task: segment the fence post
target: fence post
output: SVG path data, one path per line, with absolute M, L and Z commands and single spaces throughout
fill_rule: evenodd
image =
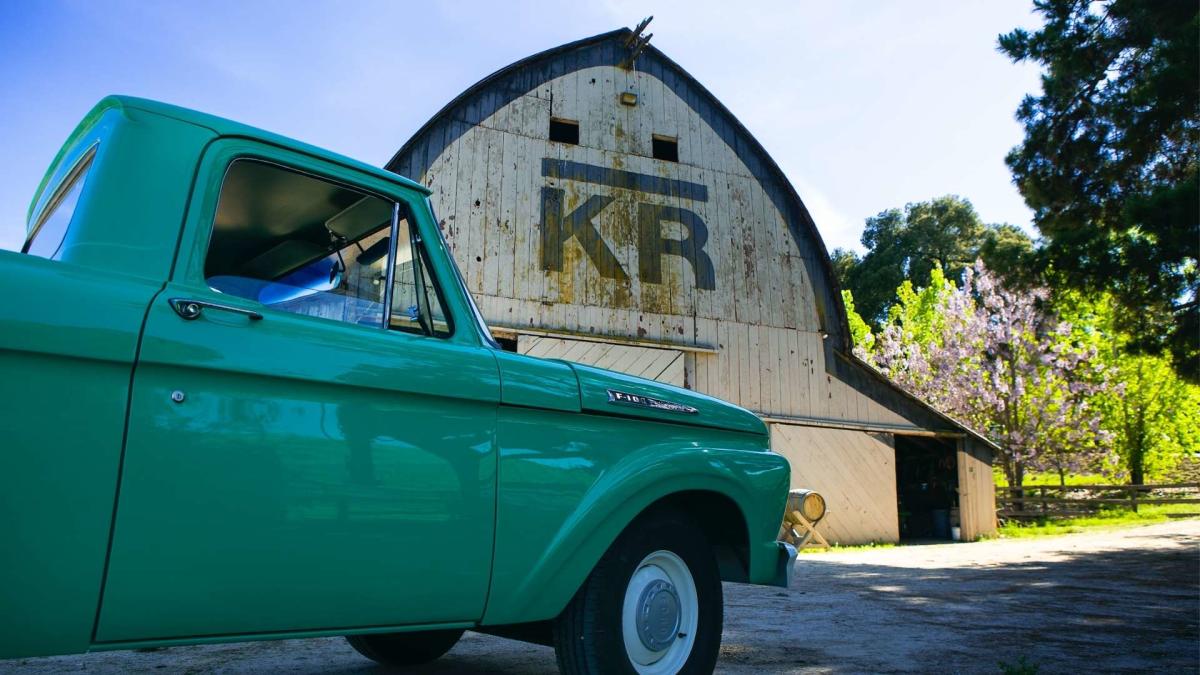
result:
M 1041 509 L 1043 518 L 1047 518 L 1048 505 L 1046 499 L 1046 486 L 1042 485 L 1040 489 L 1041 503 Z
M 1131 503 L 1131 507 L 1134 513 L 1138 513 L 1137 492 L 1137 488 L 1132 486 L 1129 491 Z

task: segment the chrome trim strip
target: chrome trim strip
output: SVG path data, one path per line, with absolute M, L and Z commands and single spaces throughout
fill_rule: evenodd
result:
M 617 390 L 607 389 L 609 404 L 629 406 L 682 414 L 695 414 L 699 412 L 697 408 L 683 404 Z
M 386 283 L 383 316 L 381 327 L 386 330 L 390 330 L 394 289 L 394 274 L 396 263 L 396 254 L 398 243 L 398 226 L 400 207 L 399 202 L 393 202 L 393 214 L 389 232 L 390 245 L 387 257 Z

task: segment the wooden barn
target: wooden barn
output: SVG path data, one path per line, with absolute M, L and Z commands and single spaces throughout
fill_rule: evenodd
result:
M 588 363 L 686 387 L 737 403 L 760 414 L 771 425 L 774 449 L 791 460 L 794 487 L 810 487 L 825 495 L 829 513 L 819 528 L 830 541 L 844 544 L 951 536 L 952 525 L 968 540 L 995 531 L 992 448 L 986 440 L 894 386 L 852 355 L 846 317 L 825 246 L 801 198 L 762 146 L 701 84 L 640 35 L 640 29 L 609 32 L 530 56 L 488 76 L 453 100 L 401 147 L 387 167 L 431 186 L 433 207 L 469 286 L 500 343 L 522 353 Z

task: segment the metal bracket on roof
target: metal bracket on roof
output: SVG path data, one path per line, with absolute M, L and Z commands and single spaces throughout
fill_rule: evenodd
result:
M 632 68 L 637 58 L 640 54 L 648 45 L 653 33 L 642 35 L 643 32 L 653 19 L 652 15 L 642 20 L 631 32 L 625 41 L 625 45 L 630 51 L 626 58 L 619 64 L 621 68 L 628 70 Z

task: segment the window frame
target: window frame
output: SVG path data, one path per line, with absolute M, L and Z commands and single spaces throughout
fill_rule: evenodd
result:
M 420 287 L 420 293 L 425 299 L 425 305 L 429 307 L 427 280 L 432 286 L 447 326 L 446 335 L 439 335 L 434 331 L 432 323 L 432 312 L 430 311 L 430 332 L 428 336 L 443 339 L 451 338 L 455 332 L 455 323 L 453 314 L 449 309 L 442 286 L 438 281 L 423 237 L 416 225 L 414 217 L 410 226 L 410 240 L 416 251 L 418 259 L 414 265 L 414 275 L 419 275 L 415 281 Z M 391 289 L 394 293 L 394 285 Z
M 83 199 L 83 190 L 88 186 L 87 179 L 95 161 L 100 142 L 96 141 L 81 153 L 64 175 L 41 209 L 20 250 L 21 254 L 30 255 L 29 251 L 37 237 L 41 234 L 46 224 L 55 213 L 77 181 L 81 180 L 80 193 L 60 240 L 54 250 L 53 254 L 43 259 L 50 260 L 59 260 L 56 256 L 60 253 L 73 224 L 75 216 Z
M 569 145 L 577 146 L 581 145 L 581 126 L 580 121 L 559 117 L 551 117 L 550 119 L 547 134 L 547 139 L 551 142 Z M 560 132 L 565 129 L 571 129 L 573 133 L 569 134 L 575 140 L 565 140 L 561 138 L 556 138 L 556 130 Z
M 401 334 L 416 338 L 433 338 L 448 340 L 455 337 L 455 322 L 442 285 L 429 259 L 410 200 L 304 167 L 261 153 L 242 151 L 225 158 L 207 214 L 207 224 L 199 254 L 198 271 L 201 282 L 207 290 L 244 301 L 268 312 L 278 312 L 293 316 L 362 329 L 375 330 L 390 334 Z M 392 207 L 392 218 L 389 227 L 389 241 L 382 322 L 378 325 L 360 324 L 334 319 L 297 313 L 267 305 L 255 299 L 233 295 L 212 287 L 209 283 L 205 270 L 216 232 L 216 213 L 231 169 L 238 161 L 250 161 L 324 182 L 390 203 Z M 391 312 L 395 291 L 395 271 L 401 209 L 406 211 L 409 228 L 410 243 L 423 269 L 421 277 L 429 277 L 442 310 L 447 327 L 445 334 L 438 334 L 430 328 L 430 332 L 417 333 L 391 328 Z M 422 285 L 422 295 L 427 292 Z
M 651 156 L 654 160 L 676 163 L 680 163 L 679 150 L 679 137 L 654 133 L 651 137 Z M 660 154 L 668 154 L 674 157 L 660 156 Z M 661 153 L 658 151 L 661 146 L 665 150 Z M 665 152 L 666 148 L 670 148 L 670 152 Z
M 410 210 L 408 215 L 409 227 L 409 243 L 414 256 L 412 268 L 414 291 L 417 295 L 418 311 L 424 312 L 430 305 L 427 283 L 432 284 L 435 296 L 443 315 L 447 327 L 445 334 L 438 334 L 433 327 L 431 310 L 427 314 L 430 318 L 429 331 L 418 336 L 446 339 L 454 336 L 456 323 L 447 303 L 443 288 L 437 279 L 425 243 L 415 219 Z M 394 303 L 396 282 L 395 271 L 398 262 L 394 261 L 388 270 L 388 278 L 386 282 L 389 290 L 385 297 L 386 301 L 386 330 L 411 335 L 419 335 L 410 331 L 392 327 L 391 320 Z M 398 241 L 399 217 L 399 209 L 408 207 L 397 202 L 394 217 L 395 232 L 391 235 L 393 243 Z

